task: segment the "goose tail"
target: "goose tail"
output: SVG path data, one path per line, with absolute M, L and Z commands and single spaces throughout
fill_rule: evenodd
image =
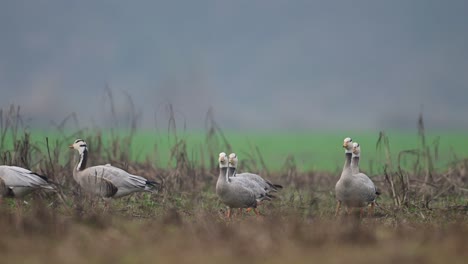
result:
M 147 180 L 146 181 L 145 190 L 148 191 L 156 191 L 160 189 L 161 185 L 161 183 L 155 181 Z

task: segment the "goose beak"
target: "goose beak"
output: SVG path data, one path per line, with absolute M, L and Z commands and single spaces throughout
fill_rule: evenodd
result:
M 347 144 L 345 144 L 347 143 L 343 144 L 343 148 L 347 148 Z
M 75 147 L 72 145 L 67 146 L 71 149 L 73 149 Z

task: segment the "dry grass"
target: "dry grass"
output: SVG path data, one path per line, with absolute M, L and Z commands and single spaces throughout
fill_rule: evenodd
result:
M 273 263 L 303 263 L 313 261 L 332 263 L 341 263 L 345 260 L 350 263 L 416 263 L 460 263 L 468 257 L 467 245 L 468 229 L 466 210 L 420 211 L 416 214 L 395 210 L 392 215 L 382 215 L 381 211 L 377 217 L 360 220 L 353 217 L 334 219 L 329 211 L 322 211 L 322 216 L 317 215 L 317 210 L 305 217 L 302 209 L 283 206 L 264 208 L 265 218 L 258 220 L 253 215 L 226 221 L 216 207 L 189 206 L 193 210 L 187 210 L 182 206 L 175 208 L 168 207 L 174 201 L 160 204 L 146 215 L 135 216 L 116 205 L 109 215 L 94 211 L 69 216 L 35 201 L 34 205 L 18 213 L 15 209 L 3 211 L 0 220 L 0 252 L 5 263 L 110 263 L 135 263 L 154 261 L 181 263 L 237 263 L 241 262 L 256 263 L 264 262 Z M 417 214 L 425 214 L 424 218 Z
M 125 149 L 130 144 L 137 126 L 138 115 L 133 110 L 129 118 L 130 129 L 125 136 L 111 131 L 76 129 L 71 133 L 64 127 L 76 118 L 73 114 L 55 127 L 64 136 L 52 142 L 31 142 L 27 129 L 23 127 L 19 107 L 12 106 L 8 111 L 0 111 L 0 156 L 2 164 L 23 166 L 44 174 L 57 183 L 61 198 L 54 193 L 37 192 L 28 197 L 28 204 L 17 207 L 13 201 L 5 201 L 0 207 L 0 258 L 2 263 L 103 263 L 129 263 L 155 261 L 185 263 L 293 262 L 364 263 L 438 263 L 442 262 L 461 263 L 468 258 L 468 212 L 466 160 L 454 161 L 446 173 L 436 173 L 431 168 L 431 161 L 436 157 L 437 150 L 428 148 L 424 140 L 424 124 L 420 119 L 421 148 L 400 153 L 398 161 L 391 160 L 390 143 L 383 132 L 377 144 L 385 157 L 382 162 L 386 173 L 373 178 L 383 194 L 375 217 L 358 220 L 354 216 L 337 218 L 333 217 L 334 201 L 334 187 L 339 175 L 317 172 L 299 173 L 293 156 L 287 158 L 281 171 L 268 171 L 257 148 L 252 145 L 252 154 L 243 165 L 255 171 L 262 170 L 271 180 L 288 187 L 279 194 L 277 200 L 262 207 L 263 217 L 260 221 L 251 215 L 229 221 L 224 218 L 224 209 L 213 192 L 218 173 L 215 162 L 208 168 L 195 164 L 186 149 L 184 138 L 179 136 L 172 107 L 168 106 L 168 128 L 172 133 L 173 148 L 170 154 L 172 167 L 166 169 L 156 168 L 149 157 L 145 163 L 133 163 Z M 157 194 L 137 194 L 112 202 L 110 213 L 103 213 L 103 205 L 100 199 L 83 194 L 73 181 L 71 175 L 74 163 L 74 153 L 66 148 L 76 137 L 84 137 L 90 148 L 89 165 L 111 163 L 128 171 L 163 183 L 163 189 Z M 206 145 L 213 151 L 205 154 L 206 159 L 215 160 L 219 149 L 230 151 L 231 147 L 209 112 L 208 112 Z M 414 164 L 411 170 L 401 168 L 400 160 L 412 156 Z M 111 142 L 103 142 L 102 133 L 112 133 Z M 6 147 L 7 136 L 14 142 L 12 147 Z M 109 98 L 112 103 L 112 94 L 109 90 Z

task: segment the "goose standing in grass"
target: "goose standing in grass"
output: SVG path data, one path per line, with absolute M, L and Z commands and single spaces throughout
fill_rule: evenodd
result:
M 94 166 L 92 167 L 86 168 L 88 153 L 87 145 L 85 141 L 81 139 L 77 139 L 69 147 L 78 151 L 80 157 L 75 169 L 73 171 L 73 178 L 85 191 L 99 196 L 105 198 L 118 198 L 137 192 L 152 192 L 160 185 L 157 182 L 148 180 L 143 177 L 131 174 L 119 168 L 111 166 L 110 164 Z
M 0 195 L 4 197 L 21 198 L 32 192 L 36 190 L 42 189 L 49 190 L 55 190 L 55 187 L 51 184 L 46 176 L 43 176 L 21 167 L 13 166 L 8 166 L 4 165 L 0 167 Z
M 352 208 L 361 208 L 370 204 L 373 206 L 376 196 L 376 192 L 374 184 L 366 175 L 361 173 L 353 174 L 353 169 L 351 165 L 352 161 L 353 151 L 360 155 L 359 148 L 353 148 L 353 146 L 351 138 L 345 138 L 343 146 L 345 149 L 345 164 L 340 178 L 335 187 L 335 189 L 337 200 L 337 206 L 335 215 L 338 215 L 342 204 L 346 206 L 347 209 Z M 362 209 L 361 211 L 361 217 L 362 215 Z
M 255 174 L 249 173 L 236 174 L 237 167 L 238 163 L 238 159 L 235 153 L 231 153 L 229 156 L 229 163 L 228 176 L 230 179 L 234 178 L 241 179 L 244 186 L 254 191 L 254 193 L 260 197 L 264 197 L 257 203 L 257 206 L 261 204 L 261 201 L 266 200 L 270 200 L 276 197 L 270 194 L 270 192 L 276 192 L 278 188 L 283 188 L 279 185 L 274 185 L 268 182 L 259 176 Z M 253 209 L 257 216 L 260 214 L 257 208 L 253 208 Z M 239 211 L 242 215 L 242 208 L 239 208 Z M 252 208 L 248 208 L 247 211 L 248 213 Z
M 223 152 L 219 154 L 219 165 L 220 171 L 216 186 L 216 194 L 227 207 L 228 205 L 227 218 L 231 218 L 231 208 L 256 208 L 258 203 L 259 202 L 265 199 L 268 199 L 265 192 L 262 194 L 257 191 L 262 188 L 257 185 L 257 187 L 250 187 L 255 185 L 250 183 L 246 180 L 242 178 L 234 177 L 229 177 L 228 172 L 228 159 L 227 154 Z M 258 211 L 256 211 L 258 217 Z
M 338 181 L 335 186 L 335 193 L 337 201 L 336 211 L 335 212 L 335 217 L 339 214 L 342 204 L 347 202 L 350 198 L 350 193 L 348 188 L 352 179 L 351 163 L 352 153 L 352 139 L 348 137 L 343 140 L 343 147 L 345 150 L 345 161 L 341 175 Z
M 375 205 L 375 201 L 376 197 L 380 194 L 371 179 L 364 173 L 360 173 L 359 168 L 359 163 L 360 155 L 361 151 L 360 146 L 357 142 L 354 142 L 352 152 L 353 153 L 352 158 L 351 166 L 353 177 L 357 179 L 362 185 L 362 191 L 361 189 L 363 199 L 362 206 L 366 206 L 370 204 L 370 209 L 369 207 L 368 215 L 370 216 L 374 214 Z M 363 208 L 361 206 L 360 212 L 362 217 L 363 212 Z
M 269 181 L 266 180 L 259 175 L 251 173 L 237 173 L 237 169 L 238 159 L 236 154 L 232 152 L 229 156 L 229 162 L 230 166 L 229 173 L 231 177 L 234 177 L 245 178 L 255 182 L 261 186 L 266 191 L 269 193 L 272 192 L 277 192 L 278 190 L 283 188 L 284 187 L 278 184 L 274 184 Z

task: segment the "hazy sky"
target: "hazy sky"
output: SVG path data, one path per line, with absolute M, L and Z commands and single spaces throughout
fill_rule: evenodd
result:
M 112 88 L 120 112 L 124 115 L 127 110 L 123 90 L 131 95 L 146 127 L 153 127 L 155 112 L 162 121 L 164 115 L 163 104 L 172 103 L 179 114 L 185 117 L 189 128 L 202 128 L 206 112 L 212 106 L 217 121 L 224 129 L 344 129 L 348 128 L 381 129 L 414 127 L 422 104 L 427 126 L 435 128 L 468 128 L 468 1 L 462 0 L 320 1 L 278 1 L 272 0 L 198 1 L 83 1 L 14 0 L 0 2 L 0 107 L 5 108 L 12 103 L 22 105 L 23 113 L 34 120 L 58 120 L 75 111 L 83 124 L 92 120 L 99 122 L 106 118 L 105 91 L 106 83 Z

